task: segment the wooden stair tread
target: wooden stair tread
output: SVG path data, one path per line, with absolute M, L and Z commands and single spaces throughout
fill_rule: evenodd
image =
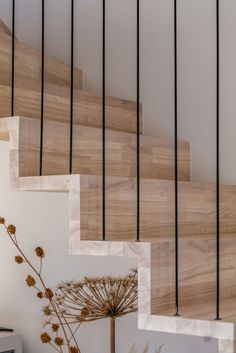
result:
M 73 147 L 73 174 L 87 174 L 102 175 L 102 129 L 76 125 L 74 126 Z M 70 126 L 69 124 L 46 120 L 44 124 L 43 155 L 43 175 L 62 175 L 68 173 L 69 157 L 69 148 Z M 160 138 L 154 138 L 146 136 L 141 136 L 140 140 L 141 148 L 141 176 L 144 178 L 174 179 L 174 144 L 172 140 Z M 136 177 L 136 135 L 129 133 L 107 130 L 106 133 L 106 171 L 107 175 Z M 39 172 L 40 123 L 38 120 L 27 118 L 20 118 L 20 176 L 37 176 Z M 179 176 L 181 180 L 189 180 L 190 176 L 189 169 L 189 144 L 185 142 L 179 142 Z

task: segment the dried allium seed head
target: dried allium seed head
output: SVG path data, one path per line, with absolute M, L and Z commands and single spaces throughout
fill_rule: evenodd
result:
M 54 295 L 52 290 L 49 288 L 47 288 L 45 292 L 45 295 L 47 299 L 49 299 L 53 298 Z
M 5 219 L 2 217 L 0 217 L 0 224 L 5 224 Z
M 77 349 L 79 348 L 74 347 L 70 347 L 69 350 L 70 353 L 79 353 L 81 352 Z
M 40 338 L 41 338 L 42 343 L 46 344 L 51 342 L 52 339 L 51 338 L 48 333 L 46 333 L 46 332 L 42 334 Z
M 15 258 L 15 262 L 18 264 L 22 264 L 24 261 L 22 257 L 20 256 L 16 256 Z
M 39 299 L 43 299 L 44 295 L 42 292 L 38 292 L 37 295 L 37 296 Z
M 52 324 L 52 326 L 51 327 L 53 332 L 58 332 L 58 331 L 60 327 L 58 324 Z
M 64 341 L 62 337 L 56 337 L 54 341 L 56 345 L 61 347 L 62 346 L 64 345 Z
M 138 282 L 136 273 L 132 273 L 132 274 L 122 278 L 107 277 L 97 278 L 90 278 L 86 277 L 83 281 L 67 283 L 61 284 L 56 293 L 57 301 L 61 311 L 65 310 L 68 311 L 68 307 L 70 307 L 69 316 L 71 323 L 80 322 L 93 321 L 101 318 L 122 316 L 132 312 L 137 311 L 138 295 L 137 288 Z M 61 300 L 57 300 L 59 296 Z
M 8 233 L 13 234 L 17 233 L 16 232 L 16 227 L 13 225 L 9 225 L 7 228 Z
M 52 312 L 50 308 L 47 306 L 43 308 L 43 312 L 45 316 L 51 316 Z
M 45 256 L 45 252 L 44 251 L 41 247 L 37 247 L 35 250 L 36 255 L 41 258 L 44 258 Z
M 28 287 L 34 287 L 36 283 L 35 279 L 30 275 L 28 275 L 26 279 L 26 283 Z

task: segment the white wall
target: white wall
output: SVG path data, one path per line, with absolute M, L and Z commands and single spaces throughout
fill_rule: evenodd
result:
M 127 273 L 129 269 L 135 267 L 136 263 L 130 259 L 68 256 L 68 194 L 54 193 L 11 192 L 9 186 L 9 174 L 8 165 L 9 161 L 8 150 L 8 143 L 0 141 L 0 159 L 1 163 L 0 176 L 0 215 L 6 217 L 7 221 L 16 223 L 19 242 L 30 257 L 33 252 L 34 248 L 39 245 L 44 247 L 47 255 L 44 267 L 45 271 L 45 276 L 48 286 L 52 287 L 64 280 L 81 279 L 85 276 L 122 275 Z M 15 264 L 14 257 L 17 253 L 10 243 L 3 230 L 0 230 L 0 326 L 11 326 L 23 337 L 24 347 L 24 353 L 48 353 L 52 351 L 49 347 L 41 345 L 39 338 L 41 332 L 40 325 L 42 317 L 40 308 L 41 302 L 35 298 L 35 292 L 25 286 L 25 278 L 29 272 L 27 268 Z M 135 314 L 117 321 L 117 353 L 127 353 L 134 342 L 141 348 L 149 341 L 153 349 L 160 344 L 164 344 L 163 353 L 217 353 L 217 341 L 185 336 L 179 336 L 145 332 L 137 330 L 137 319 Z M 78 335 L 82 353 L 109 353 L 109 347 L 108 334 L 109 330 L 107 321 L 101 321 L 82 327 Z
M 202 181 L 214 181 L 215 169 L 215 6 L 215 0 L 179 0 L 179 40 L 178 44 L 179 68 L 179 130 L 180 137 L 191 142 L 191 163 L 193 180 Z M 26 247 L 29 251 L 34 247 L 37 239 L 48 249 L 50 256 L 47 266 L 47 276 L 52 285 L 61 279 L 76 278 L 88 274 L 103 274 L 109 266 L 114 273 L 126 271 L 131 265 L 128 260 L 121 263 L 117 260 L 105 259 L 72 258 L 67 255 L 67 196 L 62 194 L 11 193 L 8 188 L 7 155 L 7 146 L 1 142 L 1 155 L 0 212 L 17 224 Z M 141 0 L 141 87 L 145 113 L 145 133 L 154 136 L 173 137 L 173 0 Z M 107 85 L 109 95 L 135 100 L 135 76 L 135 0 L 108 0 L 107 5 Z M 236 183 L 236 173 L 234 153 L 235 148 L 236 72 L 236 46 L 235 42 L 236 20 L 236 2 L 232 0 L 221 1 L 221 124 L 224 129 L 221 134 L 221 157 L 222 181 L 229 183 Z M 37 353 L 45 351 L 36 343 L 39 328 L 38 321 L 38 307 L 28 290 L 24 288 L 19 271 L 9 257 L 12 251 L 5 239 L 0 237 L 1 246 L 0 269 L 3 279 L 0 283 L 1 302 L 0 307 L 2 324 L 12 325 L 24 335 L 25 353 Z M 85 88 L 101 93 L 101 0 L 76 0 L 76 64 L 85 72 Z M 69 61 L 69 0 L 46 0 L 46 41 L 47 51 L 64 60 Z M 17 36 L 29 44 L 40 47 L 40 0 L 17 0 Z M 215 344 L 196 339 L 171 336 L 140 334 L 143 342 L 148 341 L 166 343 L 165 352 L 173 353 L 206 352 L 216 352 Z M 81 335 L 82 347 L 86 347 L 86 352 L 94 353 L 97 342 L 101 342 L 100 351 L 104 353 L 108 350 L 106 339 L 102 343 L 99 337 L 105 337 L 107 330 L 107 323 L 92 324 L 92 331 L 87 330 Z M 125 346 L 136 338 L 135 317 L 129 319 L 119 326 L 119 334 L 121 338 L 128 332 L 130 336 L 120 340 Z M 10 0 L 0 0 L 0 17 L 10 24 Z M 66 266 L 60 262 L 60 257 L 66 260 Z M 119 353 L 123 353 L 128 350 L 122 346 Z M 92 333 L 95 340 L 88 340 Z M 21 294 L 15 295 L 15 288 Z

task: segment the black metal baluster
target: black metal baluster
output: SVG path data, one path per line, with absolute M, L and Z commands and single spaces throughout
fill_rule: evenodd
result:
M 220 125 L 219 107 L 220 89 L 219 66 L 219 60 L 220 62 L 219 53 L 219 49 L 220 51 L 219 44 L 219 0 L 216 0 L 216 320 L 220 320 L 220 145 L 219 147 L 220 141 L 220 128 L 219 123 Z
M 69 169 L 69 173 L 72 174 L 73 170 L 73 126 L 74 98 L 74 0 L 71 0 L 71 79 L 70 98 L 70 154 Z
M 102 236 L 104 242 L 106 239 L 106 5 L 105 0 L 103 0 L 103 32 L 102 36 L 103 36 L 102 42 L 103 40 L 102 49 L 102 146 L 103 150 L 102 157 L 102 168 L 103 174 L 102 172 L 103 178 L 102 182 L 103 196 L 103 203 L 102 207 L 103 211 L 102 217 L 103 227 L 103 232 Z
M 45 54 L 45 2 L 46 1 L 42 0 L 42 34 L 41 53 L 41 117 L 40 136 L 40 168 L 39 173 L 40 171 L 40 176 L 42 176 L 43 166 L 43 143 L 44 123 L 44 80 L 45 72 L 44 74 Z
M 140 4 L 139 0 L 137 0 L 137 240 L 139 243 L 140 239 Z
M 12 63 L 11 88 L 11 116 L 14 116 L 14 102 L 15 84 L 15 0 L 12 0 Z
M 178 51 L 177 44 L 178 46 L 177 37 L 177 0 L 174 0 L 174 97 L 175 113 L 174 117 L 175 135 L 175 299 L 176 311 L 175 316 L 179 316 L 179 231 L 178 204 L 178 56 L 177 58 Z

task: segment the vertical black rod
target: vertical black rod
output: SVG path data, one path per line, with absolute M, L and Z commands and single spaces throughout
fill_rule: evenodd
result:
M 177 41 L 177 0 L 174 0 L 174 106 L 175 104 L 174 111 L 175 141 L 175 297 L 176 311 L 175 315 L 179 317 L 179 227 L 178 220 L 179 222 L 178 215 L 178 72 Z
M 102 182 L 103 188 L 102 186 L 103 192 L 103 212 L 102 216 L 103 230 L 103 239 L 105 242 L 106 238 L 106 5 L 105 0 L 103 0 L 103 32 L 102 37 L 103 35 L 102 54 L 102 128 L 102 145 L 103 149 L 102 162 L 103 178 Z
M 72 174 L 73 170 L 73 119 L 74 105 L 73 107 L 74 101 L 74 0 L 71 0 L 71 79 L 70 98 L 70 154 L 69 169 L 69 173 Z
M 15 89 L 14 91 L 15 85 L 15 0 L 12 0 L 12 68 L 11 87 L 11 116 L 14 116 L 14 95 Z
M 137 0 L 137 240 L 139 243 L 140 239 L 140 4 L 139 0 Z
M 41 117 L 40 136 L 40 176 L 42 175 L 43 167 L 43 144 L 44 116 L 44 74 L 45 54 L 45 6 L 45 2 L 46 1 L 42 0 L 42 34 L 41 53 Z
M 216 0 L 216 320 L 220 320 L 220 149 L 219 145 L 220 141 L 219 112 L 219 103 L 220 89 L 219 66 L 219 49 L 220 51 L 219 44 L 219 0 Z

